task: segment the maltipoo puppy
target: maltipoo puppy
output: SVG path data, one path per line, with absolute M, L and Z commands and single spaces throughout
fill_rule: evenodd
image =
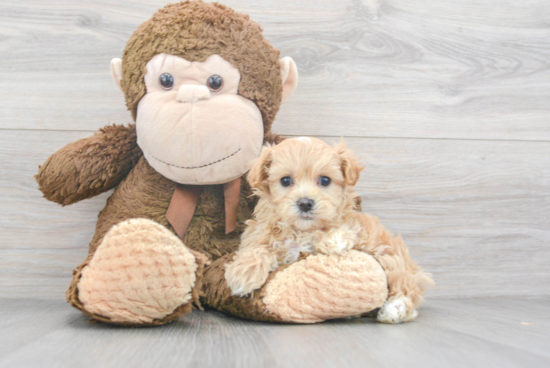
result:
M 381 265 L 385 271 L 388 283 L 388 299 L 376 315 L 380 322 L 397 323 L 414 319 L 417 314 L 416 308 L 422 303 L 424 289 L 433 283 L 432 278 L 410 259 L 408 250 L 400 236 L 395 237 L 381 225 L 376 217 L 360 213 L 360 197 L 353 189 L 363 168 L 343 142 L 333 148 L 319 139 L 303 137 L 285 140 L 277 145 L 264 147 L 259 158 L 255 161 L 248 175 L 248 180 L 259 200 L 253 216 L 243 234 L 240 247 L 232 263 L 226 265 L 225 277 L 233 295 L 244 296 L 261 287 L 266 281 L 270 272 L 282 265 L 296 261 L 301 252 L 308 253 L 340 254 L 351 249 L 363 251 L 373 256 Z

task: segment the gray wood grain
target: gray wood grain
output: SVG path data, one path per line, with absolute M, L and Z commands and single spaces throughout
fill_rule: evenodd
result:
M 187 367 L 366 367 L 547 367 L 550 363 L 550 355 L 548 351 L 550 322 L 547 312 L 549 299 L 517 299 L 487 299 L 427 302 L 416 322 L 398 325 L 383 325 L 368 319 L 339 320 L 316 325 L 285 325 L 243 321 L 223 316 L 216 312 L 195 312 L 168 326 L 153 328 L 121 328 L 89 323 L 79 312 L 58 301 L 28 300 L 0 300 L 0 367 Z
M 0 131 L 0 141 L 2 145 L 0 149 L 0 197 L 2 202 L 1 219 L 0 248 L 36 249 L 43 248 L 73 248 L 77 246 L 86 246 L 92 238 L 98 213 L 104 207 L 107 194 L 102 195 L 91 201 L 86 200 L 72 206 L 64 207 L 43 199 L 34 177 L 40 165 L 53 153 L 68 143 L 92 135 L 90 132 L 22 131 L 9 131 Z
M 238 0 L 225 2 L 261 23 L 272 43 L 297 61 L 301 75 L 299 89 L 282 110 L 274 129 L 287 135 L 316 135 L 331 141 L 342 134 L 368 166 L 357 188 L 361 192 L 366 210 L 378 216 L 393 232 L 402 232 L 418 262 L 434 273 L 438 286 L 428 295 L 445 298 L 514 295 L 550 295 L 550 274 L 544 260 L 550 255 L 550 158 L 549 80 L 550 32 L 550 3 L 536 0 L 521 3 L 467 0 L 459 3 L 419 0 L 412 3 L 391 0 L 277 2 Z M 126 41 L 136 26 L 167 2 L 155 1 L 61 1 L 54 3 L 39 0 L 26 2 L 2 1 L 0 10 L 0 294 L 9 297 L 61 298 L 73 267 L 79 263 L 94 232 L 96 218 L 108 194 L 65 208 L 43 200 L 32 177 L 40 164 L 54 151 L 108 123 L 124 123 L 130 120 L 121 94 L 109 78 L 109 58 L 120 55 Z
M 65 292 L 72 277 L 72 270 L 84 260 L 88 253 L 88 246 L 81 246 L 74 249 L 0 249 L 0 295 L 4 298 L 37 298 L 57 300 L 64 300 Z
M 481 139 L 550 140 L 550 67 L 550 2 L 539 0 L 522 1 L 470 0 L 459 1 L 419 0 L 412 2 L 397 0 L 334 0 L 312 1 L 229 0 L 224 3 L 250 15 L 264 27 L 266 36 L 286 55 L 292 56 L 297 62 L 301 77 L 298 89 L 282 110 L 275 127 L 279 133 L 294 135 L 315 135 Z M 110 122 L 126 122 L 131 119 L 125 109 L 121 94 L 110 80 L 109 63 L 111 58 L 120 56 L 126 41 L 135 28 L 168 1 L 55 1 L 3 1 L 0 5 L 0 127 L 6 129 L 94 130 Z
M 518 295 L 550 295 L 550 275 L 547 262 L 550 257 L 550 217 L 550 142 L 417 139 L 388 139 L 347 138 L 348 144 L 362 160 L 366 168 L 356 188 L 362 194 L 364 211 L 378 216 L 393 233 L 402 233 L 415 259 L 434 274 L 438 286 L 427 295 L 431 298 L 449 298 Z M 8 297 L 62 298 L 73 268 L 79 264 L 87 254 L 86 247 L 94 232 L 97 215 L 104 205 L 108 194 L 64 208 L 42 198 L 33 177 L 39 165 L 52 153 L 67 143 L 91 134 L 86 132 L 42 131 L 3 131 L 0 135 L 0 255 L 0 295 Z M 328 141 L 338 141 L 333 137 L 323 137 Z

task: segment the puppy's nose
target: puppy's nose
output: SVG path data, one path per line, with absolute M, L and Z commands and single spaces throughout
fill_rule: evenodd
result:
M 300 209 L 300 211 L 305 212 L 310 212 L 314 204 L 314 200 L 307 198 L 302 198 L 297 201 L 297 204 Z

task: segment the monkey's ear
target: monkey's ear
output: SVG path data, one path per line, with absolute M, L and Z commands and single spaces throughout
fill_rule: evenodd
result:
M 272 148 L 269 144 L 263 147 L 260 155 L 252 164 L 252 166 L 247 176 L 247 179 L 251 187 L 262 190 L 266 190 L 268 187 L 267 179 L 268 181 L 268 171 L 272 162 L 271 153 Z
M 286 100 L 292 93 L 295 89 L 297 85 L 298 79 L 298 73 L 296 65 L 294 61 L 291 57 L 285 57 L 279 60 L 281 70 L 282 84 L 283 88 L 282 97 L 282 102 L 283 104 Z
M 122 76 L 122 60 L 119 58 L 113 58 L 111 61 L 110 67 L 111 71 L 111 74 L 114 80 L 118 87 L 122 90 L 121 84 Z
M 341 160 L 341 168 L 347 185 L 354 186 L 357 182 L 359 178 L 360 174 L 364 167 L 360 164 L 358 158 L 354 156 L 351 150 L 347 148 L 345 143 L 342 138 L 339 144 L 335 147 Z

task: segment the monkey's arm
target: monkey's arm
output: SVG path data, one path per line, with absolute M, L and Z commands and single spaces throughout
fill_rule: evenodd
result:
M 128 173 L 141 157 L 142 153 L 137 144 L 135 125 L 128 126 L 116 125 L 104 127 L 92 136 L 69 144 L 52 155 L 47 160 L 39 169 L 38 173 L 35 177 L 45 198 L 63 205 L 68 205 L 84 199 L 89 198 L 104 192 L 116 186 Z

